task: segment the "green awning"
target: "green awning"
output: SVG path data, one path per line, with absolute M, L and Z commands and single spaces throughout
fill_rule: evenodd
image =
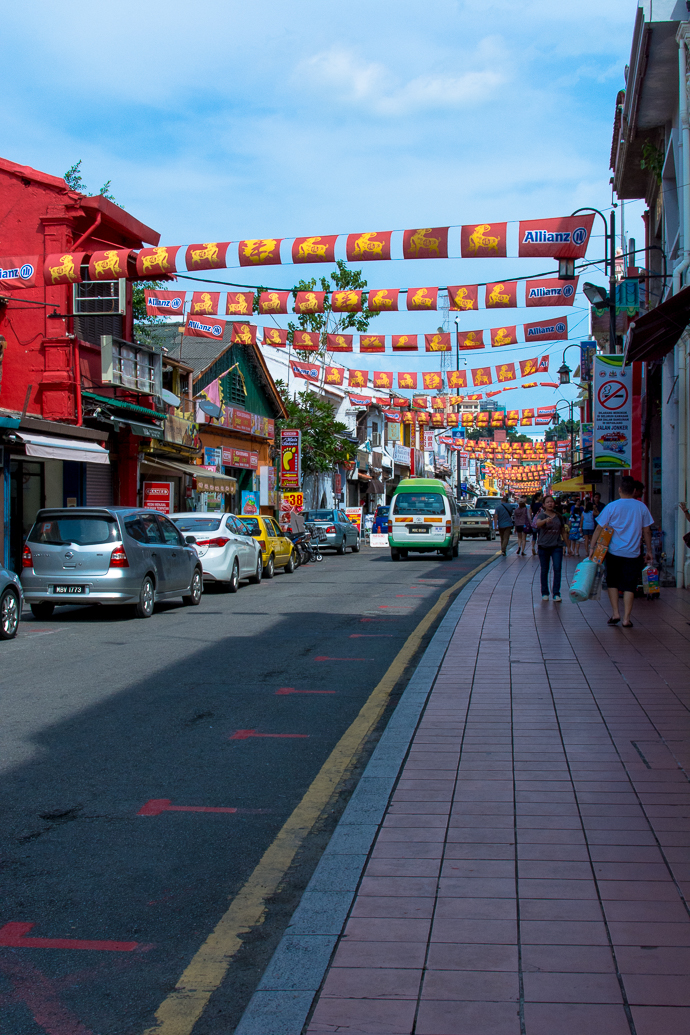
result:
M 166 414 L 156 411 L 122 400 L 101 396 L 82 389 L 82 396 L 113 407 L 125 409 L 152 417 L 161 420 L 165 419 Z

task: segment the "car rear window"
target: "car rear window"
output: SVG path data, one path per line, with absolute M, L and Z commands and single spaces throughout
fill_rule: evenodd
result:
M 119 541 L 120 537 L 119 527 L 115 518 L 99 517 L 56 516 L 45 518 L 35 523 L 29 535 L 29 541 L 42 544 L 67 545 L 97 545 Z
M 245 527 L 249 535 L 262 535 L 262 530 L 256 517 L 248 517 L 242 516 L 239 520 Z
M 175 517 L 172 519 L 178 528 L 183 532 L 197 533 L 196 532 L 216 531 L 220 529 L 221 521 L 221 517 L 209 516 L 196 516 L 192 515 L 188 517 Z
M 461 517 L 488 517 L 490 513 L 486 510 L 480 509 L 469 510 L 471 509 L 465 509 L 460 512 Z
M 404 492 L 395 496 L 393 506 L 395 514 L 402 515 L 414 515 L 418 514 L 433 515 L 445 515 L 444 499 L 440 493 Z
M 336 521 L 335 515 L 333 510 L 314 510 L 312 511 L 308 511 L 304 513 L 305 520 L 312 521 Z
M 477 506 L 487 509 L 495 509 L 500 500 L 499 496 L 495 498 L 481 499 L 477 499 Z

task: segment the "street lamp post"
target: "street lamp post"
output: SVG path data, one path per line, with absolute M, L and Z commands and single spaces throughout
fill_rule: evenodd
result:
M 558 414 L 558 408 L 562 405 L 569 407 L 570 437 L 571 450 L 570 448 L 571 468 L 574 464 L 574 403 L 564 400 L 556 406 L 556 414 Z
M 605 268 L 608 267 L 609 285 L 608 305 L 609 311 L 609 354 L 615 354 L 616 348 L 616 297 L 615 252 L 615 211 L 612 209 L 608 223 L 602 211 L 591 207 L 586 207 L 576 210 L 572 214 L 573 216 L 584 212 L 593 212 L 601 217 L 604 223 L 605 231 Z

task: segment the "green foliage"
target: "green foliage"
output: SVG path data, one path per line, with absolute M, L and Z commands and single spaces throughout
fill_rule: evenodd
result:
M 87 196 L 93 196 L 83 180 L 81 174 L 81 170 L 82 160 L 80 159 L 66 171 L 63 177 L 69 188 L 74 191 Z M 112 180 L 107 180 L 97 194 L 118 205 L 110 190 Z
M 335 419 L 334 410 L 331 403 L 307 388 L 298 394 L 294 399 L 289 396 L 285 383 L 279 380 L 276 384 L 285 404 L 288 414 L 287 419 L 276 420 L 276 444 L 280 443 L 280 432 L 282 428 L 299 429 L 302 433 L 302 470 L 306 475 L 330 471 L 338 464 L 354 459 L 357 446 L 343 438 L 348 434 L 348 427 Z
M 320 289 L 326 293 L 323 313 L 307 314 L 300 314 L 295 322 L 288 323 L 289 333 L 288 338 L 290 342 L 295 330 L 319 331 L 320 337 L 320 347 L 317 356 L 322 358 L 326 351 L 327 334 L 340 334 L 351 329 L 361 333 L 366 332 L 372 319 L 379 314 L 366 311 L 367 295 L 365 291 L 362 296 L 363 311 L 356 313 L 333 313 L 329 296 L 333 291 L 348 290 L 361 290 L 367 288 L 367 281 L 362 278 L 361 270 L 350 270 L 344 261 L 336 260 L 336 269 L 327 277 L 319 278 Z M 313 291 L 317 285 L 317 279 L 313 278 L 307 281 L 301 279 L 291 291 L 295 300 L 298 291 Z M 297 349 L 295 353 L 303 359 L 314 358 L 315 353 Z
M 570 438 L 571 430 L 575 436 L 579 432 L 580 426 L 579 421 L 562 420 L 554 427 L 549 427 L 545 433 L 545 441 L 563 441 Z
M 664 161 L 664 154 L 661 148 L 655 145 L 651 140 L 647 139 L 644 143 L 642 149 L 642 157 L 640 160 L 640 167 L 644 170 L 650 171 L 653 175 L 660 186 L 662 179 L 662 173 Z
M 166 286 L 165 282 L 153 281 L 139 281 L 132 284 L 132 310 L 135 330 L 137 335 L 142 341 L 151 338 L 149 331 L 151 327 L 161 325 L 167 322 L 163 317 L 146 314 L 145 290 L 160 289 Z

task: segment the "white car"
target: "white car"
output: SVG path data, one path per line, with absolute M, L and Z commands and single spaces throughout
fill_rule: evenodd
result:
M 204 583 L 217 583 L 230 592 L 236 592 L 241 578 L 256 584 L 262 581 L 262 558 L 260 544 L 249 535 L 240 521 L 233 514 L 212 512 L 187 512 L 168 515 L 183 535 L 187 543 L 194 546 L 202 564 Z

